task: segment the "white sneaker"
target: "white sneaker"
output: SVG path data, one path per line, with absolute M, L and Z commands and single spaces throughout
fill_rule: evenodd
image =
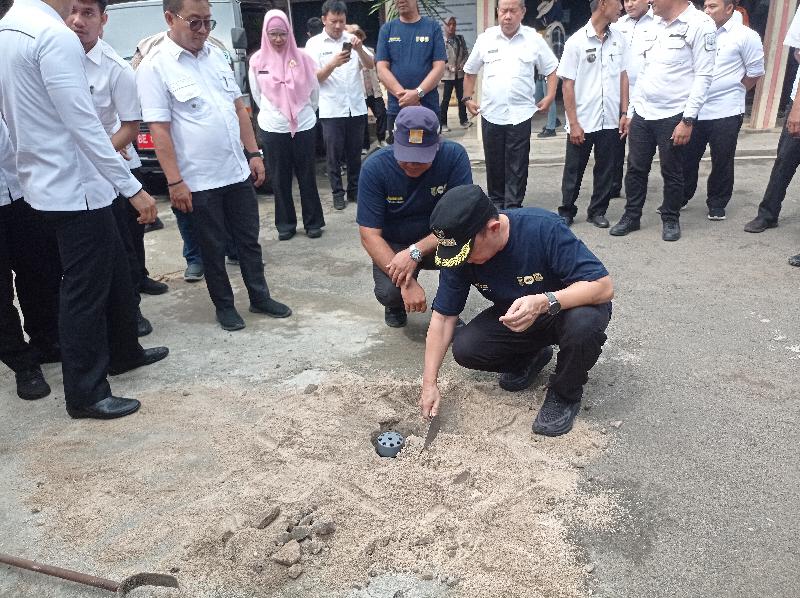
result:
M 443 125 L 441 128 L 441 132 L 450 132 L 451 130 L 447 125 Z
M 466 122 L 461 124 L 462 127 L 466 129 L 474 125 L 473 121 L 468 121 Z

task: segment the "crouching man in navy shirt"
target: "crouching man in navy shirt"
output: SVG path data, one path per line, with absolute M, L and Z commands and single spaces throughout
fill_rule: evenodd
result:
M 421 402 L 422 416 L 433 417 L 439 410 L 438 373 L 450 343 L 455 361 L 470 369 L 500 372 L 499 385 L 507 391 L 520 391 L 528 388 L 553 355 L 552 345 L 559 345 L 556 368 L 550 378 L 544 402 L 533 424 L 533 432 L 554 437 L 569 432 L 579 410 L 584 385 L 602 350 L 612 309 L 613 284 L 606 268 L 568 228 L 557 215 L 537 208 L 528 208 L 499 212 L 479 186 L 469 185 L 448 190 L 433 210 L 430 225 L 439 241 L 434 262 L 441 268 L 438 292 L 432 305 L 433 314 L 427 336 Z M 456 332 L 457 320 L 466 303 L 471 285 L 494 304 Z

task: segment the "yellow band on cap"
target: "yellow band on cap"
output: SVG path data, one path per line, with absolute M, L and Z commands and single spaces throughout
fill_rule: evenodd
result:
M 457 255 L 451 258 L 443 259 L 439 257 L 437 252 L 434 258 L 435 264 L 438 266 L 445 268 L 455 267 L 461 265 L 467 258 L 471 250 L 471 245 L 472 239 L 470 239 L 461 249 Z

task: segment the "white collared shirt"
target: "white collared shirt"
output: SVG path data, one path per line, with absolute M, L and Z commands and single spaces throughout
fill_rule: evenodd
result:
M 359 54 L 351 49 L 351 57 L 348 62 L 334 69 L 330 76 L 320 83 L 319 90 L 319 118 L 331 118 L 367 115 L 367 110 Z M 353 36 L 345 31 L 338 40 L 334 40 L 324 31 L 309 39 L 304 50 L 315 61 L 318 70 L 324 68 L 336 55 L 340 53 L 344 42 L 352 42 Z
M 87 78 L 92 99 L 101 122 L 110 138 L 121 128 L 121 122 L 142 121 L 141 108 L 138 97 L 133 69 L 103 39 L 98 39 L 96 44 L 86 55 L 85 65 Z M 141 167 L 142 164 L 131 142 L 125 149 L 130 159 L 125 162 L 130 169 Z
M 510 40 L 503 34 L 500 26 L 493 26 L 479 35 L 464 67 L 464 73 L 475 75 L 483 68 L 482 96 L 480 101 L 481 116 L 493 124 L 502 125 L 516 125 L 532 117 L 537 112 L 535 97 L 535 72 L 548 77 L 557 69 L 558 61 L 542 36 L 536 30 L 523 25 Z
M 252 67 L 249 71 L 249 80 L 252 96 L 259 109 L 257 120 L 259 128 L 265 132 L 278 133 L 290 133 L 289 121 L 260 90 L 255 71 Z M 316 123 L 316 111 L 319 99 L 319 86 L 315 86 L 307 103 L 303 106 L 298 115 L 298 121 L 297 132 L 305 131 L 314 127 Z
M 706 99 L 713 75 L 716 46 L 716 28 L 712 19 L 689 2 L 686 9 L 669 24 L 662 18 L 656 17 L 654 30 L 649 34 L 644 55 L 645 62 L 632 94 L 629 111 L 630 117 L 635 112 L 647 120 L 657 120 L 681 115 L 696 118 L 702 105 Z
M 795 48 L 800 48 L 800 8 L 797 9 L 784 40 L 783 45 Z M 798 85 L 800 82 L 800 69 L 798 69 L 793 85 L 790 99 L 795 100 L 798 92 Z
M 5 123 L 0 117 L 0 207 L 5 206 L 10 204 L 12 200 L 17 200 L 24 197 L 16 174 L 15 153 L 13 149 Z
M 712 120 L 744 114 L 746 89 L 741 82 L 744 77 L 759 77 L 764 75 L 764 53 L 762 44 L 758 33 L 731 18 L 717 30 L 717 48 L 713 78 L 706 101 L 701 108 L 698 116 L 698 120 Z
M 607 129 L 618 129 L 621 110 L 621 74 L 625 69 L 624 61 L 627 51 L 625 39 L 620 32 L 609 28 L 605 40 L 600 40 L 590 20 L 586 26 L 574 33 L 566 42 L 557 74 L 561 79 L 570 79 L 575 81 L 575 94 L 578 122 L 586 133 Z M 564 128 L 569 132 L 569 117 Z
M 40 0 L 17 0 L 0 23 L 0 104 L 16 154 L 17 173 L 26 201 L 36 210 L 79 211 L 109 206 L 116 195 L 115 187 L 127 198 L 141 191 L 141 185 L 130 172 L 121 156 L 115 151 L 95 112 L 84 68 L 85 53 L 77 37 L 64 23 L 56 11 Z
M 149 52 L 136 71 L 136 79 L 144 122 L 168 122 L 181 177 L 192 192 L 214 189 L 245 181 L 251 174 L 241 143 L 239 121 L 233 104 L 242 95 L 230 67 L 221 51 L 207 42 L 197 56 L 183 49 L 167 36 L 162 43 Z
M 627 71 L 630 92 L 632 93 L 644 62 L 645 42 L 653 40 L 652 32 L 655 26 L 655 22 L 652 7 L 636 21 L 626 14 L 610 27 L 619 32 L 625 37 L 628 53 L 626 59 Z

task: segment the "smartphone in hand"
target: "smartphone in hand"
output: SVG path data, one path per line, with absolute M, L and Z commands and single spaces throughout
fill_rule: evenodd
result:
M 348 52 L 352 50 L 352 43 L 350 42 L 344 42 L 342 46 L 342 52 L 348 51 L 346 52 Z

